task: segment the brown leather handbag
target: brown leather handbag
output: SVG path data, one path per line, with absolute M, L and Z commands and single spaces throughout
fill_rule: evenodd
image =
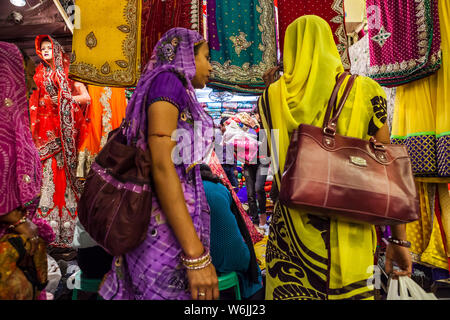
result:
M 410 222 L 419 219 L 419 201 L 407 149 L 401 145 L 385 145 L 378 142 L 372 137 L 369 141 L 337 134 L 336 129 L 339 116 L 353 85 L 356 75 L 351 76 L 344 91 L 341 101 L 336 105 L 339 88 L 348 74 L 344 73 L 338 79 L 330 99 L 322 128 L 303 123 L 292 133 L 280 189 L 280 203 L 288 207 L 305 209 L 310 213 L 352 222 L 379 225 L 390 225 Z
M 110 133 L 108 141 L 98 155 L 93 163 L 86 179 L 84 189 L 78 205 L 78 218 L 85 229 L 94 240 L 109 253 L 114 256 L 119 256 L 132 250 L 145 240 L 150 220 L 152 197 L 152 184 L 150 172 L 150 154 L 137 147 L 127 145 L 125 137 L 122 133 L 123 125 Z

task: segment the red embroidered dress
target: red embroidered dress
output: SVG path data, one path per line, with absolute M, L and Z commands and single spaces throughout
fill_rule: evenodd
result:
M 36 68 L 34 78 L 37 88 L 33 93 L 30 99 L 30 116 L 32 137 L 38 149 L 43 168 L 43 179 L 38 214 L 49 222 L 56 235 L 56 240 L 50 245 L 62 247 L 69 247 L 72 241 L 75 224 L 77 203 L 81 190 L 81 182 L 76 178 L 77 156 L 77 151 L 83 140 L 82 134 L 78 132 L 84 132 L 85 121 L 83 113 L 84 106 L 77 103 L 72 94 L 75 89 L 75 83 L 67 78 L 70 61 L 60 45 L 53 39 L 46 35 L 39 35 L 35 42 L 37 55 L 42 59 L 42 63 Z M 41 43 L 45 40 L 52 42 L 52 66 L 44 60 L 41 51 Z

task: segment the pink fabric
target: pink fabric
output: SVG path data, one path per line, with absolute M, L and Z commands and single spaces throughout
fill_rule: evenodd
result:
M 390 1 L 378 0 L 367 0 L 367 6 L 369 30 L 370 64 L 369 75 L 382 85 L 391 86 L 403 84 L 426 76 L 436 71 L 440 66 L 440 45 L 441 41 L 439 23 L 438 4 L 437 0 L 394 0 Z
M 38 152 L 33 142 L 29 126 L 28 107 L 22 54 L 15 45 L 0 41 L 0 215 L 6 214 L 39 196 L 42 181 L 41 174 L 41 165 Z
M 7 214 L 19 207 L 24 207 L 27 211 L 28 217 L 37 225 L 39 235 L 46 241 L 52 241 L 55 236 L 50 226 L 44 220 L 37 218 L 35 214 L 42 181 L 42 168 L 38 152 L 32 139 L 29 125 L 28 108 L 23 62 L 23 58 L 19 50 L 15 45 L 0 41 L 0 216 Z M 0 224 L 0 237 L 6 233 L 8 226 Z
M 234 147 L 236 151 L 236 156 L 237 160 L 243 163 L 256 163 L 256 158 L 258 150 L 258 145 L 256 140 L 252 140 L 245 138 L 241 139 L 235 139 L 234 142 Z

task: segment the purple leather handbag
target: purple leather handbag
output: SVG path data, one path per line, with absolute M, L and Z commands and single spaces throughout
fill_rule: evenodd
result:
M 80 222 L 93 239 L 108 252 L 115 257 L 128 252 L 135 248 L 144 241 L 150 221 L 150 217 L 152 197 L 152 186 L 150 171 L 150 154 L 136 147 L 126 145 L 126 139 L 122 133 L 123 125 L 110 133 L 108 141 L 97 156 L 86 179 L 83 193 L 78 204 L 78 215 Z

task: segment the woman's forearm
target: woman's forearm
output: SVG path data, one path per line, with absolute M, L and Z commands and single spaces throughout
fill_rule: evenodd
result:
M 86 88 L 82 83 L 76 82 L 75 85 L 74 85 L 77 92 L 73 96 L 73 98 L 77 103 L 82 104 L 90 103 L 91 99 L 87 89 Z
M 24 214 L 19 210 L 14 210 L 9 213 L 1 216 L 0 217 L 0 223 L 11 224 L 16 222 L 22 218 Z
M 393 237 L 400 240 L 407 240 L 406 229 L 406 224 L 397 224 L 399 225 L 394 225 L 390 226 L 391 230 L 392 236 Z
M 190 257 L 198 257 L 204 252 L 204 248 L 198 236 L 193 224 L 192 219 L 188 211 L 185 201 L 184 195 L 178 175 L 172 162 L 170 160 L 159 165 L 153 165 L 152 170 L 152 174 L 157 196 L 162 209 L 165 214 L 169 224 L 174 232 L 175 236 L 180 244 L 185 254 Z

